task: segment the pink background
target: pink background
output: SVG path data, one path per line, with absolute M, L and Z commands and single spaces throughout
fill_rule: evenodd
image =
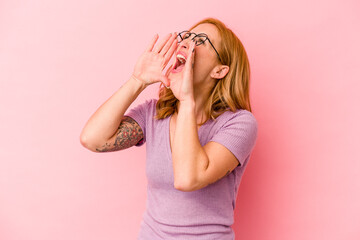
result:
M 75 1 L 15 0 L 1 0 L 0 8 L 0 240 L 60 240 L 136 239 L 146 201 L 145 147 L 135 148 L 120 152 L 96 154 L 82 147 L 79 140 L 80 132 L 91 115 L 104 102 L 127 80 L 137 59 L 155 33 L 164 36 L 167 32 L 179 31 L 208 16 L 219 18 L 235 31 L 245 46 L 250 59 L 252 72 L 251 93 L 253 112 L 259 122 L 259 137 L 251 159 L 243 177 L 237 200 L 234 228 L 237 240 L 302 240 L 306 239 L 347 240 L 360 239 L 360 128 L 359 97 L 360 5 L 358 0 L 317 0 L 291 1 L 287 0 L 217 1 L 107 1 L 81 0 Z M 157 84 L 145 90 L 132 106 L 157 95 Z

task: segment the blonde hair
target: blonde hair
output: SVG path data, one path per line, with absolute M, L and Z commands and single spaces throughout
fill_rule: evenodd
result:
M 226 111 L 230 111 L 234 112 L 238 109 L 244 109 L 251 112 L 251 108 L 249 95 L 250 79 L 250 70 L 249 61 L 244 46 L 238 38 L 225 24 L 218 20 L 213 18 L 207 18 L 193 25 L 190 30 L 201 24 L 208 23 L 213 24 L 217 29 L 221 38 L 220 50 L 218 49 L 221 64 L 229 66 L 229 71 L 223 79 L 219 79 L 215 85 L 205 105 L 205 113 L 207 118 L 201 124 L 205 123 L 208 119 L 215 119 L 220 115 Z M 156 119 L 163 119 L 177 112 L 177 107 L 178 101 L 170 89 L 168 89 L 161 84 L 159 92 L 159 99 L 156 105 Z

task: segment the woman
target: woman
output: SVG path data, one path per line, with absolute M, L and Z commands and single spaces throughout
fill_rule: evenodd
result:
M 210 18 L 199 22 L 187 31 L 176 34 L 170 34 L 156 44 L 158 38 L 157 34 L 139 59 L 129 80 L 93 114 L 82 131 L 81 138 L 83 146 L 95 152 L 115 151 L 141 145 L 146 141 L 147 156 L 146 171 L 148 181 L 147 208 L 144 214 L 138 238 L 142 240 L 169 239 L 195 240 L 208 239 L 234 239 L 234 233 L 231 228 L 234 218 L 233 214 L 239 184 L 257 137 L 257 122 L 251 112 L 249 93 L 250 70 L 247 55 L 243 46 L 234 33 L 218 20 Z M 161 81 L 159 100 L 151 99 L 125 113 L 129 106 L 147 86 Z M 175 53 L 175 60 L 164 75 L 164 69 Z

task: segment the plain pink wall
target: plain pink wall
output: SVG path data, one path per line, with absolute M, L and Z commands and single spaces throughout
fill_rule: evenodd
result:
M 219 18 L 235 31 L 246 47 L 250 59 L 252 72 L 251 93 L 253 112 L 259 123 L 259 137 L 251 159 L 242 180 L 236 206 L 234 227 L 237 240 L 302 240 L 306 239 L 347 240 L 360 239 L 360 146 L 359 107 L 360 1 L 329 0 L 303 1 L 276 0 L 228 1 L 102 1 L 89 1 L 1 0 L 0 8 L 0 240 L 63 240 L 136 239 L 146 201 L 145 147 L 112 153 L 93 153 L 82 147 L 79 140 L 80 132 L 92 113 L 127 80 L 137 59 L 155 33 L 164 36 L 167 32 L 179 31 L 208 16 Z M 157 85 L 146 89 L 132 106 L 157 95 Z

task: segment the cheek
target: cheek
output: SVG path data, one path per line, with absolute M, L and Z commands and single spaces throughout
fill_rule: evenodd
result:
M 194 70 L 194 77 L 201 78 L 207 77 L 210 73 L 213 67 L 214 67 L 214 63 L 212 59 L 213 56 L 209 56 L 209 54 L 205 54 L 202 52 L 201 54 L 200 52 L 195 55 L 194 63 L 195 61 Z
M 194 60 L 196 65 L 200 66 L 205 68 L 213 66 L 215 61 L 214 62 L 214 57 L 209 51 L 207 48 L 201 46 L 197 46 L 199 47 L 195 50 L 195 58 Z
M 202 52 L 198 50 L 195 55 L 194 60 L 194 72 L 203 72 L 206 67 L 208 64 L 208 56 L 207 56 Z

